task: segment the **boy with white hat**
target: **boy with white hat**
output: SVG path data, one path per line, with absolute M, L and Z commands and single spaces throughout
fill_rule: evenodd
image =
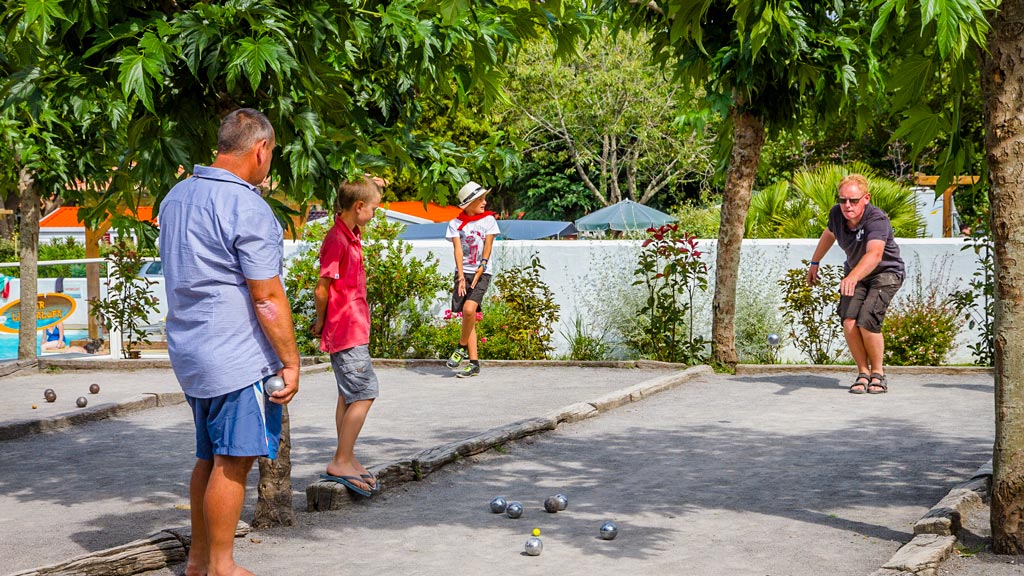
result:
M 480 373 L 475 326 L 478 312 L 482 309 L 483 297 L 490 283 L 493 266 L 490 260 L 494 239 L 500 232 L 494 212 L 486 211 L 486 195 L 489 190 L 471 180 L 458 191 L 459 207 L 464 210 L 450 222 L 445 236 L 453 241 L 456 270 L 453 290 L 451 312 L 462 312 L 462 329 L 459 343 L 446 362 L 448 368 L 457 369 L 467 358 L 470 363 L 456 373 L 457 378 L 472 377 Z

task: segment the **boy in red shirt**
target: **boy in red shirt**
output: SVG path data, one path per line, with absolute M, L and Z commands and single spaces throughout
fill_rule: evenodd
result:
M 343 183 L 339 188 L 335 204 L 335 222 L 325 238 L 320 251 L 320 278 L 314 290 L 314 297 L 317 317 L 310 329 L 311 333 L 321 339 L 321 350 L 330 354 L 339 392 L 336 414 L 338 444 L 334 457 L 320 477 L 340 483 L 356 494 L 367 497 L 377 491 L 377 479 L 359 463 L 354 454 L 354 446 L 372 404 L 379 394 L 379 386 L 369 355 L 370 314 L 366 296 L 366 275 L 363 259 L 360 229 L 372 219 L 381 199 L 380 189 L 370 178 L 362 177 L 356 181 Z

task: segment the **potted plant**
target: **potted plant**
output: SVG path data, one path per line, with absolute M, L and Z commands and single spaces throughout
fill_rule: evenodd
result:
M 108 256 L 112 265 L 111 274 L 107 280 L 107 294 L 105 299 L 95 299 L 91 301 L 91 313 L 111 334 L 115 329 L 120 333 L 122 340 L 122 356 L 126 359 L 136 359 L 140 357 L 140 352 L 136 347 L 141 344 L 149 344 L 148 334 L 144 329 L 150 313 L 157 311 L 157 297 L 151 292 L 151 287 L 155 282 L 140 275 L 144 261 L 135 246 L 123 239 L 118 239 Z

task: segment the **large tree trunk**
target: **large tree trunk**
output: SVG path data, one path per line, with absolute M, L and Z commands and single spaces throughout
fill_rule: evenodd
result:
M 994 17 L 988 40 L 988 55 L 984 55 L 981 77 L 986 127 L 986 146 L 990 180 L 991 232 L 994 248 L 995 276 L 995 312 L 994 331 L 995 365 L 995 433 L 991 503 L 991 525 L 994 552 L 1001 554 L 1024 554 L 1024 313 L 1024 179 L 1024 115 L 1021 99 L 1024 87 L 1024 0 L 1003 1 L 1000 12 Z
M 40 196 L 37 183 L 33 173 L 26 168 L 22 168 L 19 173 L 19 186 L 21 210 L 21 219 L 19 240 L 20 262 L 20 309 L 18 359 L 23 360 L 36 358 L 38 274 L 38 256 L 40 205 Z
M 287 406 L 284 405 L 281 438 L 276 459 L 259 458 L 259 471 L 258 498 L 252 525 L 255 528 L 265 528 L 278 525 L 291 526 L 296 522 L 292 505 L 292 496 L 290 450 L 290 420 Z
M 738 357 L 735 347 L 735 335 L 734 324 L 737 281 L 745 223 L 760 156 L 765 139 L 764 123 L 760 118 L 749 112 L 738 112 L 736 107 L 732 112 L 734 128 L 734 140 L 723 198 L 721 214 L 721 222 L 716 253 L 716 274 L 713 304 L 712 345 L 713 362 L 718 365 L 732 367 L 738 363 Z

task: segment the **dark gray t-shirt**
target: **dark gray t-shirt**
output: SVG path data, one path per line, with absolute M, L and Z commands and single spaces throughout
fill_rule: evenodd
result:
M 894 240 L 894 232 L 887 214 L 876 206 L 868 204 L 857 227 L 851 230 L 848 225 L 839 205 L 833 206 L 829 214 L 827 228 L 835 235 L 837 242 L 847 256 L 844 266 L 844 270 L 847 276 L 865 254 L 868 240 L 881 240 L 886 243 L 880 263 L 867 277 L 873 276 L 884 272 L 894 272 L 905 278 L 905 267 L 898 248 Z

